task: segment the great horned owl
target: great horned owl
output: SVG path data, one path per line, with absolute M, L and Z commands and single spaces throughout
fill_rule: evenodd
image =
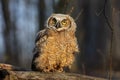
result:
M 68 15 L 62 14 L 53 14 L 48 18 L 45 29 L 38 32 L 37 37 L 35 41 L 35 45 L 34 54 L 32 62 L 32 70 L 36 71 L 51 72 L 62 72 L 63 70 L 63 68 L 71 66 L 75 58 L 74 54 L 77 52 L 79 52 L 78 47 L 77 40 L 75 36 L 76 27 L 76 23 L 74 22 L 73 18 Z

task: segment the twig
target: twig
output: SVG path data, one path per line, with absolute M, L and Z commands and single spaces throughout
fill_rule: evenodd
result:
M 84 10 L 83 8 L 79 13 L 75 19 L 75 21 L 78 20 L 78 19 L 83 12 Z
M 105 0 L 104 5 L 103 14 L 105 19 L 108 26 L 111 31 L 111 38 L 110 45 L 111 43 L 110 47 L 109 60 L 109 69 L 108 73 L 109 71 L 108 76 L 109 80 L 113 79 L 112 78 L 112 67 L 113 63 L 112 62 L 112 58 L 113 46 L 113 38 L 114 30 L 112 26 L 110 24 L 108 20 L 108 17 L 106 15 L 105 9 L 106 11 L 105 7 L 106 9 L 107 0 Z
M 85 65 L 83 62 L 82 66 L 83 74 L 85 75 L 86 74 Z
M 73 6 L 68 14 L 71 15 L 72 11 L 73 13 L 74 8 Z
M 104 9 L 104 7 L 98 14 L 96 10 L 96 15 L 99 16 L 103 13 Z
M 66 13 L 68 5 L 67 5 L 69 1 L 70 0 L 65 0 L 64 9 L 64 13 Z

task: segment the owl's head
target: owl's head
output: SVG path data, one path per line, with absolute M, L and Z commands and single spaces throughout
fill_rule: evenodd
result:
M 70 30 L 74 30 L 75 32 L 76 28 L 76 24 L 73 19 L 73 18 L 68 15 L 64 14 L 53 14 L 48 18 L 47 22 L 47 26 L 46 24 L 47 28 L 51 28 L 57 31 Z

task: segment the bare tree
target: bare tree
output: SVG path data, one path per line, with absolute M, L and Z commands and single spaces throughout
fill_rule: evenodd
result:
M 113 38 L 114 44 L 113 43 L 114 48 L 113 46 L 114 49 L 113 50 L 114 54 L 112 54 L 114 62 L 113 61 L 113 66 L 116 70 L 120 70 L 119 65 L 120 67 L 120 4 L 119 6 L 120 0 L 111 0 L 112 10 L 111 8 L 112 12 L 112 18 L 114 33 L 114 40 Z
M 12 51 L 10 41 L 11 40 L 10 37 L 11 23 L 10 17 L 9 6 L 8 8 L 9 4 L 9 0 L 1 0 L 2 6 L 3 15 L 5 23 L 4 36 L 5 47 L 6 51 L 5 49 L 6 52 L 5 53 L 6 61 L 4 61 L 10 63 L 11 61 L 10 57 L 12 57 Z
M 17 41 L 15 33 L 16 28 L 15 30 L 16 26 L 15 28 L 15 22 L 13 25 L 13 21 L 12 23 L 10 16 L 9 3 L 11 1 L 7 0 L 1 0 L 2 6 L 3 15 L 5 24 L 4 35 L 3 33 L 4 37 L 5 51 L 5 62 L 8 63 L 15 64 L 19 64 L 19 60 L 18 56 L 19 58 L 18 54 L 15 54 L 18 52 Z M 12 39 L 13 37 L 13 41 Z

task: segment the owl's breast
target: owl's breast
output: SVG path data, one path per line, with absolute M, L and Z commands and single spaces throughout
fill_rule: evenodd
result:
M 51 54 L 64 54 L 71 53 L 71 55 L 74 51 L 76 47 L 76 42 L 74 41 L 75 40 L 69 37 L 65 37 L 61 36 L 63 37 L 57 36 L 53 36 L 55 37 L 48 37 L 45 44 L 44 45 L 43 51 L 46 53 Z
M 40 44 L 37 44 L 40 51 L 40 55 L 41 54 L 35 62 L 37 62 L 38 63 L 39 61 L 38 68 L 40 65 L 41 70 L 42 69 L 46 68 L 45 69 L 49 67 L 51 69 L 58 69 L 56 68 L 60 67 L 58 68 L 71 65 L 73 63 L 74 59 L 75 58 L 73 53 L 77 50 L 76 38 L 68 35 L 64 36 L 66 35 L 56 35 L 52 36 L 47 36 L 47 37 L 43 43 L 41 43 L 37 42 Z
M 63 66 L 67 65 L 72 64 L 73 60 L 74 62 L 74 57 L 73 52 L 75 51 L 75 47 L 74 42 L 71 41 L 73 40 L 63 37 L 62 38 L 59 36 L 54 37 L 56 36 L 52 37 L 48 37 L 46 44 L 44 46 L 42 54 L 43 52 L 45 56 L 45 53 L 48 57 L 48 58 L 51 62 L 56 61 L 56 64 L 60 64 L 61 62 L 61 66 Z

